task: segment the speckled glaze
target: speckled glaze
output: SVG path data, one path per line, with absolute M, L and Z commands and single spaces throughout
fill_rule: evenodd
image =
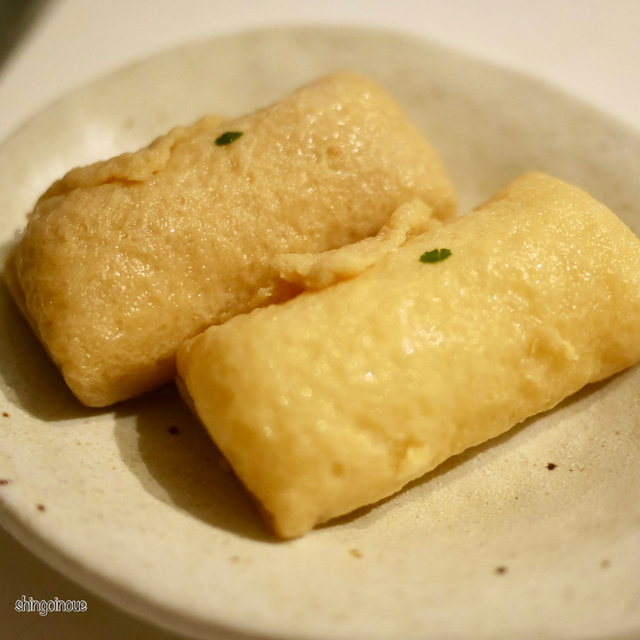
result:
M 16 310 L 3 283 L 0 287 L 0 517 L 3 525 L 58 569 L 129 611 L 199 639 L 248 637 L 407 640 L 453 638 L 632 638 L 640 634 L 640 392 L 640 371 L 637 367 L 581 392 L 554 409 L 490 443 L 452 459 L 393 498 L 320 528 L 301 539 L 279 544 L 267 533 L 251 502 L 172 385 L 105 411 L 85 409 L 75 400 Z M 236 115 L 266 104 L 319 75 L 346 69 L 367 74 L 387 88 L 438 149 L 459 190 L 463 212 L 526 170 L 542 170 L 582 187 L 617 213 L 637 234 L 640 227 L 640 138 L 636 133 L 558 91 L 530 79 L 401 35 L 345 28 L 287 28 L 238 35 L 179 49 L 126 69 L 60 101 L 20 130 L 0 149 L 0 239 L 4 256 L 38 194 L 70 167 L 137 148 L 175 124 L 185 124 L 208 112 Z

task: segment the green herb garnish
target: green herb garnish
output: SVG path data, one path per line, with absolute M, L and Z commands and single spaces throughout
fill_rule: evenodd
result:
M 234 131 L 228 131 L 220 135 L 215 141 L 216 146 L 225 146 L 230 144 L 242 136 L 244 132 Z
M 424 263 L 436 263 L 444 260 L 452 255 L 449 249 L 444 248 L 442 249 L 435 249 L 431 251 L 426 252 L 420 256 L 420 261 Z

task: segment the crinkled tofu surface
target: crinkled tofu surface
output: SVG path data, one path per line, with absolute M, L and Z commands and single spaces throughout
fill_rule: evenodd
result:
M 189 341 L 179 352 L 178 369 L 197 413 L 243 483 L 261 503 L 277 533 L 286 537 L 300 536 L 319 523 L 390 495 L 450 456 L 500 434 L 527 417 L 550 408 L 586 384 L 612 374 L 640 360 L 640 241 L 607 209 L 580 190 L 538 173 L 520 178 L 479 210 L 408 242 L 350 280 L 236 318 Z M 437 248 L 449 248 L 451 256 L 438 263 L 421 263 L 420 255 Z
M 276 271 L 274 256 L 288 252 L 324 252 L 375 234 L 399 205 L 419 196 L 443 219 L 454 215 L 456 204 L 452 187 L 433 148 L 406 119 L 398 105 L 375 83 L 352 74 L 338 74 L 315 82 L 270 107 L 236 120 L 208 117 L 187 128 L 179 127 L 141 151 L 72 171 L 43 194 L 31 216 L 23 239 L 7 265 L 7 279 L 13 294 L 74 393 L 85 405 L 102 406 L 130 397 L 170 379 L 175 373 L 175 354 L 179 344 L 209 326 L 288 294 L 286 289 L 271 290 Z M 227 146 L 216 146 L 215 139 L 228 130 L 243 132 L 243 136 Z

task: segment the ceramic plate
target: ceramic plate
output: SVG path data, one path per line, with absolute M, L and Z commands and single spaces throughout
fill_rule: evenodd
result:
M 199 638 L 271 637 L 309 639 L 576 638 L 631 638 L 640 632 L 640 368 L 629 370 L 604 383 L 587 388 L 552 411 L 527 422 L 505 436 L 450 461 L 393 498 L 322 527 L 299 540 L 278 543 L 267 532 L 253 506 L 172 386 L 104 411 L 88 410 L 75 401 L 14 307 L 3 283 L 0 289 L 0 475 L 1 522 L 35 552 L 69 576 L 127 610 L 165 626 Z M 236 35 L 175 50 L 123 70 L 63 99 L 18 131 L 0 150 L 0 238 L 5 254 L 39 193 L 69 168 L 137 148 L 176 124 L 185 124 L 208 112 L 238 115 L 271 102 L 311 79 L 338 70 L 352 70 L 372 76 L 389 90 L 439 150 L 459 190 L 463 212 L 526 170 L 542 170 L 579 185 L 613 209 L 637 233 L 640 228 L 640 137 L 634 132 L 557 90 L 529 78 L 402 35 L 349 28 L 286 28 Z

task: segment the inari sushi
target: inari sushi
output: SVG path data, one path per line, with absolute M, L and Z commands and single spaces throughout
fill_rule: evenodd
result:
M 257 498 L 275 531 L 282 537 L 297 537 L 324 521 L 385 498 L 455 454 L 499 435 L 531 415 L 547 410 L 588 383 L 600 380 L 640 361 L 640 241 L 612 212 L 578 189 L 543 174 L 529 174 L 517 180 L 479 209 L 392 249 L 357 275 L 352 259 L 351 277 L 335 282 L 311 263 L 322 265 L 322 256 L 308 256 L 287 262 L 284 277 L 313 285 L 330 282 L 284 303 L 242 315 L 187 342 L 178 353 L 179 381 L 190 403 L 243 484 Z M 341 261 L 334 257 L 323 265 L 330 269 Z M 296 263 L 304 273 L 295 274 Z
M 316 81 L 271 106 L 232 121 L 210 116 L 189 127 L 178 127 L 142 150 L 69 172 L 42 196 L 30 216 L 25 234 L 6 265 L 6 277 L 12 294 L 74 393 L 85 405 L 103 406 L 128 398 L 173 378 L 177 346 L 209 326 L 291 294 L 286 287 L 274 290 L 274 255 L 289 252 L 322 252 L 375 235 L 398 206 L 419 196 L 432 208 L 435 217 L 445 219 L 455 214 L 456 201 L 452 186 L 432 146 L 407 119 L 398 105 L 374 82 L 345 72 Z

